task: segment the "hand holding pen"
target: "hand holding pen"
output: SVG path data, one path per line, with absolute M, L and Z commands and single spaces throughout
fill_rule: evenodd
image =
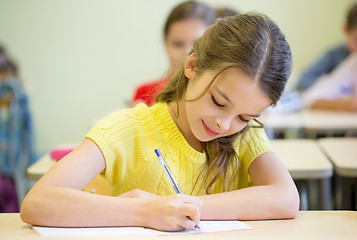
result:
M 164 231 L 181 231 L 187 229 L 195 229 L 195 225 L 200 221 L 200 212 L 201 200 L 195 196 L 191 196 L 183 194 L 176 194 L 172 195 L 145 200 L 145 207 L 140 212 L 141 221 L 139 225 L 147 227 Z
M 172 173 L 169 168 L 166 162 L 162 156 L 159 150 L 160 149 L 155 149 L 155 152 L 161 165 L 163 168 L 165 173 L 169 179 L 176 193 L 181 194 L 184 196 L 189 197 L 191 196 L 184 195 L 180 187 Z M 199 222 L 199 217 L 198 219 L 194 219 L 196 218 L 194 216 L 186 215 L 189 219 L 194 220 L 197 220 L 194 222 Z M 201 230 L 199 223 L 194 226 L 194 229 Z M 183 201 L 186 203 L 190 203 L 191 202 L 187 202 Z

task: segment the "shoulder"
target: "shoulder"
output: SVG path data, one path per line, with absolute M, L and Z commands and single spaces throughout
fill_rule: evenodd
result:
M 345 43 L 341 43 L 329 49 L 325 54 L 326 57 L 337 58 L 343 57 L 347 57 L 349 54 L 349 52 Z
M 270 142 L 263 128 L 259 127 L 253 127 L 257 124 L 251 124 L 251 127 L 246 131 L 242 134 L 242 142 L 247 143 L 245 144 L 260 143 L 265 142 L 270 143 Z
M 108 129 L 118 127 L 124 128 L 127 127 L 124 123 L 130 123 L 135 124 L 133 123 L 139 122 L 149 117 L 152 113 L 152 111 L 150 111 L 150 107 L 146 105 L 141 103 L 142 104 L 139 104 L 133 108 L 126 108 L 112 113 L 108 115 L 98 122 L 95 126 L 96 126 L 103 129 Z
M 136 88 L 136 94 L 145 93 L 152 90 L 155 90 L 162 85 L 167 83 L 168 79 L 166 78 L 161 78 L 163 79 L 158 79 L 153 81 L 147 82 L 140 85 Z
M 138 91 L 148 89 L 150 89 L 156 86 L 160 83 L 160 79 L 156 80 L 148 82 L 141 84 L 136 88 L 137 90 Z
M 141 101 L 147 104 L 147 105 L 151 105 L 155 102 L 155 98 L 157 94 L 163 90 L 166 85 L 168 81 L 168 78 L 165 78 L 161 79 L 145 83 L 137 87 L 134 93 L 133 99 L 131 99 L 135 102 L 136 101 Z
M 149 107 L 144 104 L 139 104 L 134 108 L 124 109 L 110 114 L 92 127 L 87 134 L 86 137 L 91 139 L 99 145 L 106 146 L 117 146 L 122 145 L 122 147 L 133 146 L 139 142 L 143 143 L 147 140 L 160 138 L 160 123 L 159 119 L 160 111 L 167 105 L 163 104 L 159 104 L 162 109 L 158 109 L 158 104 Z
M 240 158 L 247 158 L 251 160 L 253 160 L 259 155 L 265 152 L 267 152 L 271 151 L 271 144 L 263 128 L 257 127 L 250 127 L 249 129 L 238 136 L 234 143 L 235 148 L 238 149 L 238 154 Z

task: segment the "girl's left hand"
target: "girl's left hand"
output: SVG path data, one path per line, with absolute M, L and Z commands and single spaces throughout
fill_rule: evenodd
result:
M 130 198 L 137 198 L 148 199 L 152 199 L 160 196 L 138 189 L 135 189 L 130 191 L 117 196 L 117 197 Z

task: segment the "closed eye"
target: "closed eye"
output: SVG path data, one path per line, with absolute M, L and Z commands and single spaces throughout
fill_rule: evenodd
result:
M 214 104 L 219 107 L 224 107 L 224 105 L 223 105 L 218 102 L 217 101 L 214 97 L 215 96 L 211 95 L 211 99 Z
M 248 120 L 244 118 L 240 115 L 238 116 L 241 121 L 248 123 L 250 120 Z

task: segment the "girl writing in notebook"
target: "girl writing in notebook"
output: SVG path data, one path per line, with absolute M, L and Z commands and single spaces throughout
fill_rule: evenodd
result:
M 268 106 L 276 104 L 291 73 L 291 53 L 287 42 L 277 25 L 265 16 L 251 13 L 218 20 L 195 43 L 183 66 L 156 99 L 157 103 L 151 107 L 141 104 L 109 115 L 92 128 L 81 145 L 61 160 L 36 183 L 23 202 L 21 209 L 21 220 L 35 225 L 54 226 L 142 226 L 156 229 L 174 231 L 193 228 L 202 220 L 226 220 L 233 219 L 246 220 L 294 218 L 298 212 L 299 200 L 296 188 L 289 174 L 272 150 L 261 124 L 257 119 Z M 101 172 L 112 186 L 112 196 L 103 196 L 80 191 Z M 176 194 L 154 152 L 156 148 L 160 150 L 184 194 Z

